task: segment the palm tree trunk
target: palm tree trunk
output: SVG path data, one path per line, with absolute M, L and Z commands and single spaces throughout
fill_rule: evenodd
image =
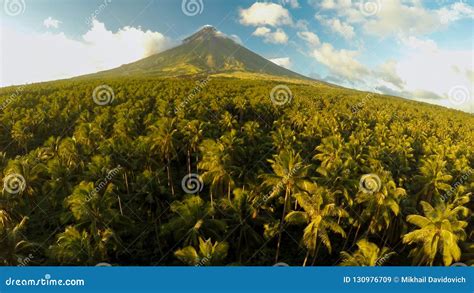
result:
M 356 231 L 353 242 L 352 246 L 353 245 L 356 243 L 359 231 L 361 225 L 359 224 Z
M 277 247 L 275 259 L 275 263 L 279 262 L 278 261 L 281 243 L 282 234 L 283 230 L 284 218 L 285 220 L 287 206 L 289 191 L 287 186 L 285 193 L 285 196 L 283 210 L 282 216 L 279 229 Z
M 129 189 L 128 178 L 126 170 L 124 173 L 125 185 L 126 185 L 127 195 L 130 195 Z
M 312 262 L 311 266 L 312 265 L 313 267 L 316 261 L 320 246 L 321 245 L 318 245 L 317 241 L 316 243 L 316 247 L 314 255 Z
M 351 227 L 349 231 L 349 233 L 348 233 L 343 246 L 342 251 L 346 250 L 346 247 L 348 242 L 354 226 L 352 224 Z
M 172 196 L 174 197 L 175 195 L 174 188 L 171 175 L 170 172 L 170 161 L 168 157 L 167 162 L 167 166 L 166 168 L 167 170 L 168 184 L 171 190 Z
M 302 266 L 305 267 L 310 254 L 310 252 L 308 249 Z
M 190 149 L 188 147 L 187 153 L 187 157 L 188 169 L 188 173 L 190 176 L 191 172 L 191 158 Z

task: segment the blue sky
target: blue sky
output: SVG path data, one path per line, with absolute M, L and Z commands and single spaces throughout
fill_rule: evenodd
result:
M 474 112 L 473 84 L 474 80 L 474 32 L 474 0 L 281 0 L 265 1 L 243 0 L 45 0 L 3 0 L 1 14 L 1 65 L 0 85 L 20 84 L 68 77 L 111 68 L 128 63 L 172 47 L 204 25 L 209 24 L 261 55 L 297 72 L 320 79 L 354 88 L 392 94 L 467 111 Z

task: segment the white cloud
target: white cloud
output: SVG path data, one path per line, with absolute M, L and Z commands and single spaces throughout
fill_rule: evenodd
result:
M 327 43 L 323 43 L 321 47 L 316 49 L 312 52 L 312 56 L 320 63 L 326 66 L 329 71 L 336 76 L 347 80 L 353 82 L 362 81 L 364 76 L 370 75 L 370 71 L 362 64 L 355 57 L 360 53 L 356 51 L 347 50 L 343 49 L 339 50 L 335 49 L 331 44 Z
M 417 0 L 389 0 L 367 1 L 363 2 L 359 1 L 343 0 L 325 0 L 321 1 L 311 1 L 309 2 L 323 11 L 334 11 L 340 22 L 345 22 L 349 24 L 358 24 L 366 33 L 377 36 L 382 37 L 402 34 L 406 36 L 427 34 L 438 30 L 454 22 L 462 19 L 474 17 L 474 7 L 463 2 L 456 2 L 438 9 L 429 9 L 423 5 L 423 1 Z M 373 5 L 361 5 L 361 3 L 373 3 Z
M 268 59 L 272 62 L 280 66 L 290 69 L 292 65 L 291 59 L 288 57 L 282 57 L 284 58 L 280 58 Z
M 271 32 L 271 29 L 270 29 L 266 27 L 258 27 L 253 33 L 253 35 L 258 36 L 263 36 Z
M 404 2 L 400 0 L 392 0 L 390 1 L 383 1 L 378 12 L 374 16 L 373 18 L 368 18 L 364 25 L 366 32 L 382 37 L 398 33 L 398 34 L 413 35 L 424 34 L 434 31 L 439 25 L 439 18 L 435 12 L 424 8 L 420 1 Z
M 230 35 L 229 38 L 230 38 L 237 43 L 241 45 L 243 45 L 243 43 L 241 39 L 238 35 L 234 34 Z
M 437 45 L 433 40 L 429 39 L 421 39 L 413 36 L 407 37 L 403 36 L 399 36 L 399 41 L 400 41 L 402 45 L 409 49 L 414 49 L 424 51 L 434 51 L 438 50 Z
M 3 28 L 2 55 L 4 57 L 1 69 L 3 78 L 2 85 L 18 84 L 66 78 L 113 68 L 132 62 L 159 52 L 170 47 L 173 42 L 159 32 L 145 31 L 140 28 L 128 27 L 122 28 L 115 33 L 106 29 L 103 23 L 94 20 L 91 29 L 78 40 L 68 37 L 63 33 L 23 33 L 7 27 Z
M 400 89 L 404 86 L 405 82 L 402 80 L 398 74 L 397 69 L 397 62 L 394 60 L 388 60 L 377 67 L 374 72 L 375 75 L 384 81 L 389 83 L 394 86 Z
M 273 26 L 289 25 L 293 24 L 292 19 L 288 10 L 280 5 L 273 3 L 261 2 L 257 2 L 247 9 L 241 9 L 239 15 L 240 13 L 240 23 L 244 25 L 256 26 L 260 26 L 264 25 Z
M 474 112 L 474 84 L 472 80 L 471 72 L 474 67 L 474 61 L 472 57 L 472 51 L 468 50 L 460 50 L 433 48 L 431 46 L 427 48 L 425 47 L 410 50 L 401 57 L 399 61 L 398 70 L 400 76 L 406 83 L 404 90 L 410 92 L 414 92 L 418 90 L 429 91 L 444 98 L 436 100 L 436 103 L 444 106 L 460 109 L 466 111 Z M 457 104 L 453 104 L 450 100 L 448 95 L 451 90 L 456 87 L 467 88 L 471 95 L 463 103 Z
M 288 42 L 288 37 L 285 32 L 281 29 L 279 28 L 274 31 L 266 27 L 259 27 L 251 34 L 259 37 L 263 37 L 265 42 L 269 43 L 280 44 L 284 44 Z
M 290 5 L 291 8 L 300 8 L 300 4 L 299 4 L 298 0 L 280 0 L 280 3 L 283 5 L 288 5 L 286 4 Z
M 316 47 L 320 45 L 320 40 L 318 36 L 314 33 L 309 31 L 305 31 L 301 32 L 298 32 L 297 35 L 300 38 L 305 41 L 311 46 Z
M 319 21 L 322 24 L 330 29 L 331 31 L 336 33 L 343 37 L 344 39 L 349 40 L 353 39 L 355 36 L 354 27 L 347 23 L 339 20 L 338 18 L 327 18 L 317 15 L 316 17 Z
M 459 20 L 465 18 L 474 18 L 474 7 L 470 6 L 463 2 L 457 2 L 447 7 L 443 7 L 439 10 L 437 12 L 440 20 L 442 24 L 448 24 Z
M 56 19 L 51 18 L 53 17 L 49 17 L 43 21 L 43 25 L 47 28 L 53 28 L 57 29 L 62 22 Z

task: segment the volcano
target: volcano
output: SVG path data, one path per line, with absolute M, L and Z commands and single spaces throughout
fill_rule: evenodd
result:
M 179 46 L 170 49 L 129 64 L 123 65 L 118 68 L 97 73 L 93 75 L 102 77 L 116 76 L 147 75 L 169 77 L 205 74 L 206 75 L 221 74 L 250 73 L 280 77 L 310 80 L 309 78 L 282 67 L 242 46 L 231 38 L 211 26 L 205 26 L 197 32 L 184 40 Z

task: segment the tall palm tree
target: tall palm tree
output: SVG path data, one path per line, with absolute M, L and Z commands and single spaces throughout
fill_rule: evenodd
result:
M 5 265 L 15 265 L 18 263 L 18 259 L 20 259 L 27 254 L 27 251 L 33 244 L 26 239 L 24 235 L 28 221 L 28 217 L 24 217 L 17 223 L 15 223 L 8 213 L 4 210 L 0 209 L 0 247 L 3 249 L 0 249 L 0 264 Z
M 460 199 L 453 204 L 440 203 L 434 208 L 428 203 L 423 201 L 420 203 L 423 209 L 424 216 L 418 215 L 409 215 L 406 220 L 419 228 L 403 236 L 403 243 L 410 244 L 417 244 L 417 247 L 411 250 L 410 255 L 413 259 L 413 263 L 419 265 L 432 265 L 436 263 L 442 263 L 448 267 L 454 261 L 458 261 L 461 257 L 461 251 L 458 242 L 466 239 L 466 235 L 465 228 L 468 223 L 458 219 L 461 217 L 467 217 L 470 210 L 462 205 L 469 202 L 469 196 Z
M 271 164 L 274 173 L 261 175 L 264 180 L 263 184 L 272 188 L 268 199 L 280 196 L 282 192 L 284 192 L 283 201 L 283 209 L 279 228 L 276 254 L 275 259 L 276 263 L 278 260 L 285 217 L 290 206 L 291 195 L 306 189 L 306 185 L 310 184 L 307 178 L 309 165 L 305 164 L 304 163 L 300 155 L 292 150 L 287 150 L 283 149 L 278 155 L 274 155 L 274 159 L 268 160 Z
M 346 233 L 340 225 L 337 220 L 343 217 L 348 217 L 348 213 L 343 209 L 338 207 L 335 203 L 331 203 L 330 200 L 333 196 L 328 190 L 322 187 L 312 188 L 311 193 L 303 192 L 294 195 L 303 209 L 303 211 L 292 211 L 286 216 L 285 220 L 292 224 L 306 224 L 302 240 L 304 245 L 307 249 L 307 253 L 302 266 L 306 265 L 309 256 L 313 256 L 313 265 L 317 255 L 317 250 L 318 242 L 322 243 L 328 250 L 331 254 L 332 248 L 329 233 L 332 232 L 345 237 Z
M 18 194 L 25 196 L 27 201 L 31 201 L 30 206 L 34 207 L 36 199 L 41 191 L 42 185 L 46 180 L 46 166 L 42 163 L 30 158 L 25 159 L 18 159 L 10 161 L 4 171 L 4 174 L 7 175 L 11 174 L 20 177 L 21 175 L 22 181 L 24 178 L 24 185 Z
M 233 176 L 238 174 L 238 168 L 233 165 L 232 151 L 234 147 L 230 141 L 223 141 L 222 137 L 219 141 L 209 140 L 204 140 L 200 147 L 203 157 L 200 163 L 198 164 L 199 168 L 203 170 L 202 178 L 205 183 L 210 183 L 210 196 L 211 204 L 214 204 L 214 196 L 227 194 L 227 197 L 230 198 L 231 190 L 234 183 Z
M 79 185 L 75 187 L 72 194 L 65 199 L 65 204 L 74 218 L 79 227 L 84 228 L 89 228 L 90 232 L 93 233 L 98 229 L 106 228 L 108 223 L 110 224 L 118 220 L 119 215 L 117 209 L 119 206 L 117 198 L 113 193 L 114 185 L 107 182 L 108 185 L 101 187 L 94 187 L 94 183 L 82 181 Z
M 389 248 L 385 247 L 381 249 L 374 243 L 370 242 L 366 239 L 360 239 L 357 243 L 358 250 L 352 253 L 352 254 L 342 250 L 341 255 L 343 260 L 340 265 L 343 266 L 381 266 L 393 255 L 397 253 L 391 252 Z
M 199 236 L 199 246 L 197 251 L 193 246 L 188 246 L 175 252 L 175 256 L 183 262 L 189 265 L 196 266 L 202 266 L 219 265 L 226 258 L 229 246 L 228 246 L 227 242 L 218 242 L 212 243 L 211 239 L 204 240 Z
M 67 226 L 64 232 L 58 234 L 56 242 L 50 248 L 51 253 L 58 263 L 64 265 L 95 265 L 100 262 L 108 261 L 108 253 L 114 249 L 114 233 L 109 229 L 103 229 L 90 233 L 84 230 L 81 230 L 73 226 Z
M 398 188 L 394 182 L 391 179 L 388 183 L 381 185 L 379 191 L 369 192 L 361 190 L 356 194 L 355 203 L 362 206 L 362 211 L 361 215 L 362 221 L 368 221 L 369 223 L 368 230 L 372 233 L 377 233 L 389 227 L 392 219 L 400 214 L 400 208 L 399 203 L 406 195 L 406 191 L 402 188 Z
M 418 195 L 418 199 L 424 200 L 430 203 L 432 203 L 433 196 L 436 201 L 434 204 L 440 201 L 440 195 L 445 192 L 451 189 L 450 183 L 452 179 L 452 176 L 448 174 L 446 167 L 447 161 L 443 159 L 441 155 L 433 155 L 428 158 L 422 160 L 422 165 L 420 168 L 420 175 L 415 176 L 415 180 L 422 185 L 422 189 Z
M 203 131 L 204 133 L 203 125 L 205 124 L 198 120 L 193 120 L 191 121 L 187 121 L 182 128 L 187 147 L 187 154 L 188 174 L 192 173 L 191 168 L 191 158 L 194 153 L 196 157 L 195 162 L 197 163 L 200 160 L 196 152 L 201 141 L 203 137 Z M 198 169 L 197 164 L 196 165 L 196 173 L 198 173 Z
M 257 245 L 261 243 L 263 240 L 258 231 L 256 223 L 257 219 L 257 211 L 253 204 L 253 198 L 250 192 L 243 190 L 245 189 L 234 189 L 234 197 L 230 200 L 226 198 L 222 199 L 219 206 L 219 210 L 222 211 L 224 219 L 227 222 L 229 231 L 236 235 L 236 241 L 231 241 L 237 246 L 236 251 L 240 262 L 242 259 L 242 251 L 247 252 Z
M 215 212 L 214 207 L 200 198 L 199 196 L 188 196 L 182 201 L 176 201 L 171 204 L 171 210 L 175 215 L 167 224 L 162 225 L 160 234 L 164 236 L 172 234 L 175 241 L 183 241 L 185 245 L 197 245 L 199 237 L 210 237 L 218 239 L 226 229 L 225 221 L 217 220 L 212 218 Z
M 151 152 L 157 154 L 165 160 L 168 180 L 168 185 L 170 189 L 173 196 L 175 195 L 174 187 L 170 169 L 172 157 L 176 154 L 175 143 L 176 145 L 176 137 L 177 130 L 175 126 L 176 118 L 161 117 L 155 124 L 150 127 L 151 135 Z

